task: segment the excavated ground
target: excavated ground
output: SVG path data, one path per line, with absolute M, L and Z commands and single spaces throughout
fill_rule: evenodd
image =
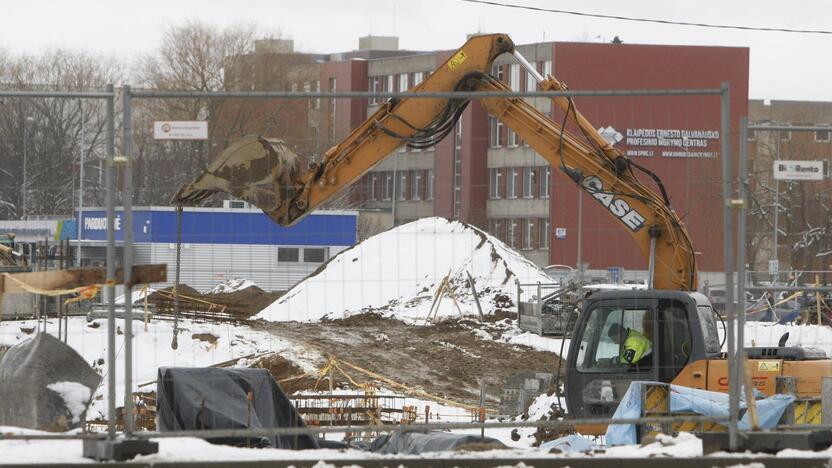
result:
M 318 353 L 325 358 L 331 355 L 406 385 L 419 388 L 435 395 L 470 404 L 479 404 L 480 381 L 486 386 L 488 408 L 496 408 L 499 404 L 500 392 L 507 378 L 519 372 L 544 372 L 553 373 L 557 371 L 558 357 L 554 354 L 491 340 L 486 337 L 497 337 L 511 325 L 511 318 L 506 313 L 498 313 L 482 322 L 470 319 L 446 321 L 428 326 L 415 326 L 369 313 L 338 320 L 314 323 L 283 322 L 279 323 L 255 322 L 254 327 L 267 330 L 281 338 Z M 288 364 L 279 360 L 272 362 L 262 362 L 260 366 L 269 367 L 278 380 L 291 374 L 285 368 Z M 359 373 L 355 372 L 350 374 L 355 380 L 369 381 Z M 315 383 L 311 379 L 293 389 L 307 388 Z

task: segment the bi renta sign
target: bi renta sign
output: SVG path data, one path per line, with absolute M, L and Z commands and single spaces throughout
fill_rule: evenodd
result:
M 774 179 L 783 180 L 823 180 L 824 174 L 823 161 L 810 161 L 788 160 L 775 160 L 773 169 Z
M 208 121 L 154 121 L 154 139 L 159 140 L 208 140 Z

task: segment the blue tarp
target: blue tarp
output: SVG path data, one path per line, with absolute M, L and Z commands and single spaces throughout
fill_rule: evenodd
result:
M 715 392 L 674 385 L 670 385 L 671 394 L 670 403 L 670 413 L 695 413 L 703 416 L 720 417 L 728 417 L 729 397 L 726 393 Z M 771 397 L 756 401 L 757 412 L 761 429 L 767 429 L 774 427 L 780 419 L 785 410 L 796 398 L 791 395 L 775 395 Z M 642 401 L 642 385 L 660 383 L 654 382 L 637 381 L 632 383 L 622 399 L 612 419 L 627 419 L 640 417 L 642 413 L 641 405 Z M 609 424 L 606 434 L 606 446 L 633 444 L 637 443 L 635 425 Z M 747 413 L 739 423 L 739 429 L 743 430 L 751 428 Z M 743 398 L 740 403 L 740 410 L 745 410 L 746 404 Z
M 555 448 L 559 449 L 565 452 L 587 452 L 591 450 L 595 447 L 593 442 L 582 436 L 572 434 L 553 440 L 545 442 L 540 445 L 541 449 L 549 451 Z

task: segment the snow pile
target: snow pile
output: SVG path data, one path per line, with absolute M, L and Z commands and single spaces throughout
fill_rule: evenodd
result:
M 134 385 L 142 385 L 138 390 L 149 391 L 154 389 L 154 383 L 157 377 L 157 368 L 165 366 L 190 367 L 204 367 L 240 358 L 257 356 L 272 352 L 279 354 L 307 372 L 317 370 L 315 363 L 324 359 L 307 349 L 300 349 L 266 331 L 257 331 L 245 326 L 225 324 L 199 323 L 188 320 L 179 319 L 178 349 L 172 350 L 173 323 L 152 321 L 146 326 L 138 320 L 133 322 Z M 103 318 L 88 323 L 84 317 L 68 317 L 68 344 L 105 377 L 99 387 L 93 391 L 92 403 L 86 415 L 87 420 L 107 417 L 107 321 Z M 31 337 L 30 333 L 37 325 L 34 320 L 0 322 L 0 346 L 13 346 Z M 124 401 L 124 320 L 117 319 L 116 349 L 117 387 L 116 391 L 118 406 Z M 57 333 L 57 322 L 49 319 L 47 333 Z M 65 386 L 61 386 L 59 392 L 69 404 Z M 243 366 L 251 363 L 242 359 L 235 364 Z
M 246 279 L 233 279 L 219 284 L 213 288 L 203 292 L 203 294 L 226 294 L 236 292 L 256 285 L 253 281 Z
M 470 225 L 437 217 L 418 220 L 376 235 L 334 257 L 318 271 L 299 283 L 282 297 L 255 317 L 271 321 L 317 321 L 323 318 L 334 319 L 364 312 L 375 312 L 409 321 L 425 321 L 436 293 L 446 275 L 463 314 L 477 314 L 476 304 L 467 280 L 467 272 L 473 277 L 484 313 L 491 313 L 497 309 L 512 307 L 516 289 L 515 280 L 525 283 L 547 283 L 552 281 L 542 270 L 494 237 Z M 452 299 L 446 296 L 439 303 L 437 317 L 446 317 L 458 314 Z
M 84 412 L 91 396 L 91 389 L 88 387 L 78 382 L 66 381 L 57 382 L 47 385 L 47 388 L 55 392 L 62 397 L 67 408 L 70 412 L 72 416 L 72 422 L 75 423 L 79 422 L 81 416 Z

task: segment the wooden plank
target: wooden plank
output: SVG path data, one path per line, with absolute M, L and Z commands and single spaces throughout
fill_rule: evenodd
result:
M 15 273 L 9 275 L 35 288 L 47 290 L 69 289 L 78 287 L 106 283 L 106 269 L 102 267 L 87 267 L 62 270 L 55 270 L 39 272 Z M 132 272 L 131 285 L 162 282 L 167 281 L 167 264 L 149 264 L 147 265 L 135 265 Z M 8 279 L 0 284 L 0 293 L 13 294 L 27 292 L 18 283 Z M 123 268 L 117 268 L 115 282 L 117 284 L 124 284 Z

